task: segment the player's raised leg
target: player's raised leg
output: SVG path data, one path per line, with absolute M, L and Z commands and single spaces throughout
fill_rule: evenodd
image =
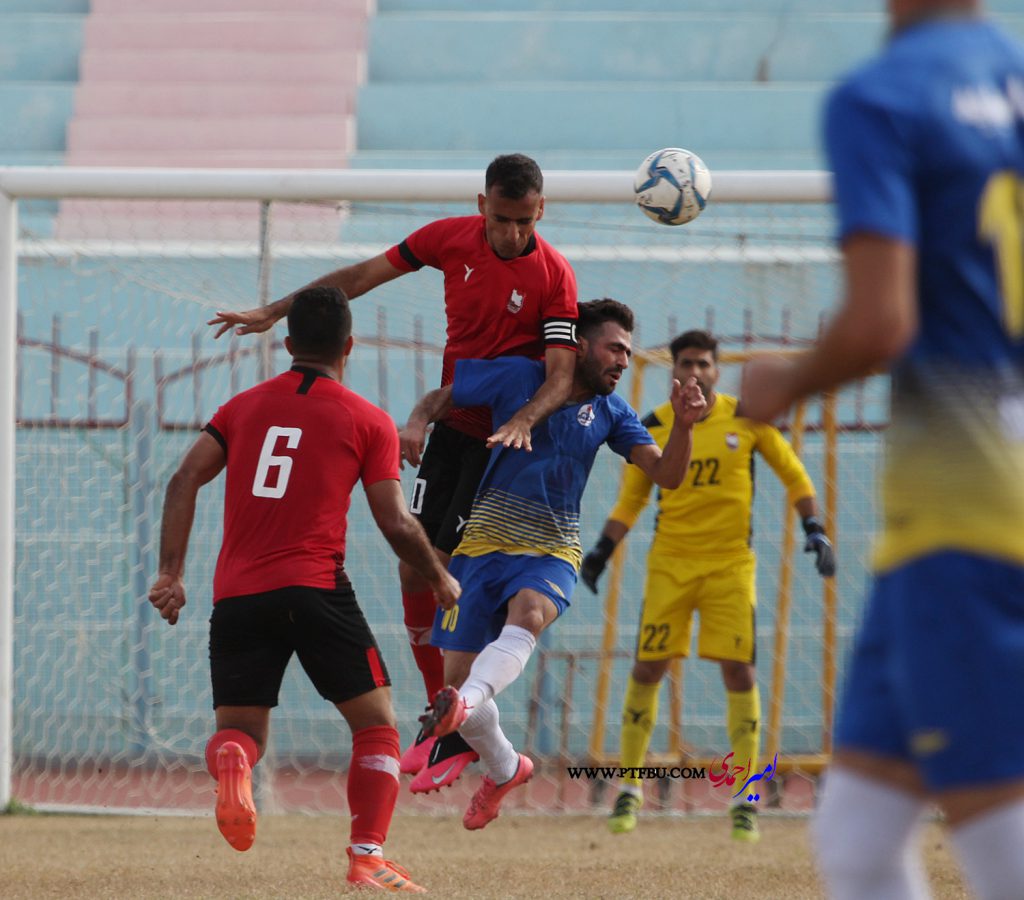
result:
M 269 707 L 234 707 L 222 706 L 217 709 L 217 731 L 207 743 L 205 754 L 208 771 L 217 780 L 217 795 L 215 814 L 218 828 L 227 842 L 238 851 L 249 850 L 255 839 L 257 814 L 252 791 L 252 771 L 261 755 L 265 743 L 269 718 Z

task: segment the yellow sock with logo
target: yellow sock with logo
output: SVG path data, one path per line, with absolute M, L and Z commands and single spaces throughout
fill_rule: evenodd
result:
M 620 738 L 620 766 L 630 768 L 638 768 L 644 765 L 652 734 L 657 721 L 659 692 L 660 684 L 645 684 L 638 682 L 630 674 L 624 700 Z M 622 780 L 623 786 L 641 787 L 641 779 L 628 776 Z
M 744 779 L 757 772 L 759 763 L 761 706 L 758 686 L 756 685 L 749 691 L 735 692 L 727 691 L 727 726 L 731 750 L 733 754 L 732 765 L 749 766 L 749 770 Z

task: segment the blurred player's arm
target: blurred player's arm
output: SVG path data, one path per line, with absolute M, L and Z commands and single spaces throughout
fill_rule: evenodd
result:
M 199 489 L 219 474 L 226 464 L 226 455 L 220 443 L 207 432 L 203 432 L 186 454 L 167 486 L 162 516 L 159 564 L 159 574 L 149 592 L 148 599 L 170 625 L 176 624 L 180 610 L 186 602 L 183 578 L 189 538 L 194 518 L 196 499 Z
M 421 461 L 426 439 L 427 428 L 431 423 L 444 418 L 453 407 L 452 396 L 452 384 L 428 392 L 423 396 L 413 409 L 405 426 L 399 430 L 400 454 L 403 468 L 406 461 L 414 467 L 418 467 Z
M 385 253 L 337 270 L 315 280 L 266 306 L 243 311 L 219 311 L 206 324 L 219 327 L 214 337 L 218 338 L 234 327 L 236 334 L 242 335 L 267 331 L 280 319 L 287 315 L 295 295 L 301 291 L 313 287 L 334 287 L 343 291 L 350 300 L 366 293 L 376 287 L 407 273 L 407 270 L 396 268 L 387 258 Z
M 458 581 L 450 575 L 436 554 L 423 528 L 408 510 L 399 481 L 391 479 L 385 479 L 366 486 L 365 490 L 371 513 L 378 527 L 398 557 L 417 571 L 430 585 L 442 609 L 450 609 L 458 601 L 461 591 Z
M 800 398 L 831 389 L 885 367 L 904 352 L 916 335 L 918 324 L 916 301 L 916 251 L 910 243 L 874 234 L 861 232 L 850 235 L 842 245 L 847 292 L 843 303 L 811 350 L 792 357 L 758 356 L 744 365 L 738 414 L 766 422 L 774 420 Z
M 531 429 L 567 402 L 571 394 L 577 354 L 576 350 L 562 346 L 549 346 L 545 353 L 545 380 L 534 396 L 487 439 L 487 445 L 492 448 L 499 444 L 516 449 L 531 451 Z

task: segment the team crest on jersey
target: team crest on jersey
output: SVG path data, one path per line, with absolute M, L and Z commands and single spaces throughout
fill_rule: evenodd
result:
M 577 421 L 584 427 L 588 427 L 593 423 L 595 416 L 592 404 L 586 404 L 581 406 L 577 414 Z
M 726 446 L 731 450 L 736 450 L 739 446 L 738 433 L 728 432 L 725 437 Z
M 524 296 L 514 289 L 511 294 L 507 304 L 508 311 L 514 314 L 519 312 L 522 308 L 524 300 Z

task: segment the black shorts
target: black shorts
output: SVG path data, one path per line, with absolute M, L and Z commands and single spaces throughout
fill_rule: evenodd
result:
M 210 661 L 214 706 L 277 706 L 282 677 L 294 652 L 315 688 L 326 699 L 336 705 L 391 683 L 373 635 L 350 587 L 338 591 L 305 587 L 287 587 L 268 592 L 222 599 L 215 604 L 210 620 Z
M 485 441 L 456 430 L 442 423 L 437 423 L 430 435 L 414 485 L 410 510 L 419 520 L 435 548 L 450 555 L 459 543 L 464 525 L 469 516 L 478 487 L 490 458 L 490 452 Z

